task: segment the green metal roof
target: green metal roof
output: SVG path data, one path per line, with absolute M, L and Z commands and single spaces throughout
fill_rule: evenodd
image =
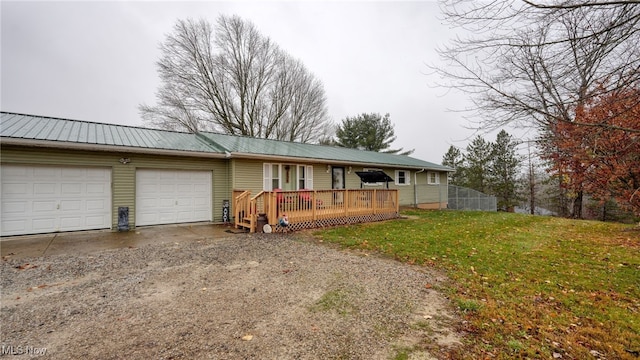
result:
M 245 157 L 281 157 L 295 159 L 314 160 L 326 163 L 337 162 L 367 165 L 387 166 L 446 171 L 452 171 L 451 168 L 406 156 L 329 146 L 290 142 L 213 133 L 196 134 L 90 122 L 4 112 L 0 112 L 0 137 L 33 141 L 39 140 L 52 142 L 109 146 L 145 149 L 149 151 L 158 150 L 168 150 L 226 155 L 228 157 L 240 156 Z
M 333 161 L 337 161 L 370 165 L 391 165 L 397 167 L 405 167 L 445 171 L 450 171 L 454 169 L 403 155 L 399 155 L 331 146 L 290 142 L 213 133 L 201 133 L 214 143 L 224 147 L 229 153 L 250 154 L 257 154 L 286 157 L 312 159 L 320 160 L 329 163 Z
M 50 141 L 64 143 L 76 143 L 152 149 L 221 153 L 225 150 L 197 138 L 193 134 L 110 124 L 106 124 L 38 116 L 1 112 L 0 117 L 0 137 L 7 138 Z

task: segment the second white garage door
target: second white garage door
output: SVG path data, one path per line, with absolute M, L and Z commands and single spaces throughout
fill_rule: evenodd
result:
M 211 183 L 212 175 L 211 171 L 162 170 L 154 169 L 137 169 L 136 174 L 136 211 L 135 222 L 137 226 L 205 221 L 212 221 L 211 195 L 212 187 Z

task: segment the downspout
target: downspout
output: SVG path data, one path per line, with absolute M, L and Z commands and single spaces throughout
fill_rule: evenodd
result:
M 425 171 L 424 167 L 423 169 L 420 170 L 415 172 L 414 173 L 414 204 L 416 208 L 418 207 L 418 203 L 417 184 L 417 174 Z

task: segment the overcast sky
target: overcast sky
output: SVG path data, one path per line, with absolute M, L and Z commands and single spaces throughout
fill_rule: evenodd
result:
M 412 157 L 438 163 L 451 144 L 465 148 L 468 137 L 474 135 L 461 115 L 447 110 L 466 106 L 466 98 L 432 86 L 440 79 L 430 74 L 426 64 L 437 64 L 439 60 L 435 48 L 447 42 L 451 33 L 441 21 L 439 7 L 435 1 L 341 2 L 336 1 L 308 2 L 203 2 L 113 2 L 60 2 L 2 1 L 0 5 L 1 21 L 1 110 L 5 111 L 107 123 L 144 126 L 138 111 L 139 103 L 155 104 L 155 93 L 160 84 L 155 63 L 160 57 L 159 44 L 172 29 L 177 19 L 204 18 L 214 23 L 219 15 L 237 15 L 254 23 L 258 30 L 294 57 L 299 59 L 323 82 L 331 121 L 338 123 L 346 117 L 366 113 L 389 113 L 397 136 L 394 148 L 416 149 Z

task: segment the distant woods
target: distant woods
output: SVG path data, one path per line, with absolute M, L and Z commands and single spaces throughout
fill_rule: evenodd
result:
M 161 84 L 156 94 L 157 101 L 155 105 L 141 104 L 139 108 L 145 123 L 160 128 L 192 132 L 212 131 L 230 134 L 298 142 L 317 142 L 326 136 L 329 121 L 325 93 L 322 82 L 306 69 L 302 62 L 289 55 L 276 44 L 258 31 L 252 23 L 235 16 L 220 16 L 214 26 L 205 20 L 178 20 L 160 47 L 161 56 L 157 63 Z

